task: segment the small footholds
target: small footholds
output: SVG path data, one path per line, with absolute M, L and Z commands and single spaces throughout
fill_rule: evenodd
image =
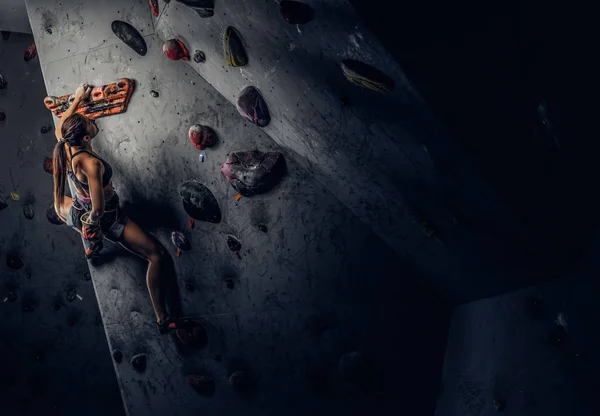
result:
M 34 209 L 32 205 L 30 204 L 25 204 L 23 207 L 23 211 L 25 218 L 29 219 L 29 220 L 33 219 L 34 215 Z
M 152 91 L 151 89 L 150 94 L 153 98 L 157 98 L 159 97 L 159 93 L 157 91 L 153 90 Z
M 139 372 L 143 372 L 145 370 L 146 366 L 146 355 L 142 353 L 141 353 L 132 357 L 131 362 L 132 367 L 137 371 Z
M 69 288 L 67 291 L 66 298 L 69 302 L 73 302 L 77 296 L 77 292 L 75 288 Z
M 257 226 L 258 230 L 264 233 L 267 233 L 268 231 L 268 229 L 266 225 L 261 223 Z
M 226 286 L 229 289 L 234 289 L 234 283 L 232 279 L 230 278 L 225 280 Z
M 40 131 L 42 134 L 46 134 L 50 132 L 52 130 L 52 126 L 49 124 L 45 124 L 47 125 L 42 126 L 40 130 Z
M 51 27 L 47 27 L 45 30 L 45 33 L 49 35 L 53 34 L 52 33 L 52 29 Z
M 123 354 L 121 350 L 117 349 L 114 349 L 112 353 L 112 356 L 115 362 L 120 363 L 121 363 L 123 358 Z
M 196 63 L 201 63 L 205 62 L 206 58 L 206 56 L 204 52 L 200 50 L 196 50 L 194 54 L 193 58 Z
M 91 273 L 88 271 L 84 273 L 83 278 L 86 282 L 87 281 L 91 280 Z

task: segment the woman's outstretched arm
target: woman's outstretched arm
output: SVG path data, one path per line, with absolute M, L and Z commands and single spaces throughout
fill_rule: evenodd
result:
M 73 114 L 81 102 L 83 100 L 88 97 L 92 90 L 93 89 L 86 84 L 83 84 L 79 87 L 78 87 L 74 95 L 74 100 L 67 110 L 63 114 L 59 121 L 57 126 L 55 130 L 55 134 L 58 141 L 62 140 L 62 133 L 61 131 L 63 122 L 71 115 Z

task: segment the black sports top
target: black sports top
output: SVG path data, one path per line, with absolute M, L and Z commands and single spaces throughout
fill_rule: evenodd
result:
M 73 154 L 71 149 L 69 146 L 69 151 L 71 159 L 71 168 L 73 167 L 72 165 L 74 157 L 82 153 L 87 153 L 92 156 L 96 158 L 102 162 L 104 166 L 103 183 L 103 187 L 107 186 L 112 178 L 113 172 L 112 168 L 109 163 L 104 160 L 98 156 L 86 150 L 81 150 Z M 78 185 L 85 190 L 89 191 L 89 185 L 80 181 L 75 174 L 73 170 L 69 170 L 68 173 L 69 177 Z

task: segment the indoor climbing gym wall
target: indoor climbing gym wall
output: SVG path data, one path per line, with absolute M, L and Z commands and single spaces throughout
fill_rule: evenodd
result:
M 81 239 L 65 227 L 54 224 L 55 215 L 48 215 L 52 197 L 51 157 L 55 142 L 52 116 L 40 100 L 46 93 L 38 58 L 32 53 L 34 40 L 31 35 L 4 31 L 0 40 L 0 317 L 0 414 L 7 416 L 45 414 L 59 415 L 84 414 L 102 416 L 108 414 L 123 415 L 124 411 L 88 266 L 81 254 Z
M 61 112 L 66 98 L 84 81 L 95 87 L 91 99 L 101 103 L 105 94 L 119 95 L 128 105 L 125 112 L 108 115 L 114 109 L 89 104 L 100 129 L 93 148 L 114 167 L 113 182 L 128 216 L 159 240 L 169 254 L 169 307 L 172 314 L 188 317 L 184 326 L 163 335 L 158 332 L 145 283 L 146 262 L 107 242 L 99 257 L 89 265 L 125 408 L 129 415 L 165 414 L 190 415 L 202 411 L 212 414 L 337 413 L 356 414 L 406 406 L 406 401 L 417 399 L 413 415 L 432 413 L 447 327 L 448 304 L 422 282 L 418 272 L 333 193 L 323 177 L 318 180 L 303 156 L 273 139 L 268 127 L 282 123 L 276 103 L 265 86 L 248 83 L 232 102 L 197 73 L 194 66 L 217 63 L 231 74 L 243 60 L 237 32 L 224 30 L 215 42 L 227 47 L 228 55 L 205 48 L 199 54 L 186 39 L 161 39 L 155 30 L 160 14 L 169 12 L 165 3 L 159 1 L 157 17 L 147 1 L 103 1 L 102 5 L 68 0 L 50 8 L 44 1 L 27 1 L 47 91 L 38 98 L 49 114 Z M 217 16 L 217 4 L 214 10 L 185 9 L 201 24 Z M 274 22 L 288 25 L 274 2 Z M 260 53 L 245 50 L 248 61 L 260 59 Z M 400 330 L 389 332 L 389 322 L 402 322 Z M 340 67 L 339 76 L 353 88 L 362 88 L 346 80 Z M 360 78 L 350 62 L 349 77 Z M 405 342 L 408 336 L 421 340 L 417 343 Z

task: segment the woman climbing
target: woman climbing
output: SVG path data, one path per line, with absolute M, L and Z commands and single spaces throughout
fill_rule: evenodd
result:
M 54 194 L 54 207 L 57 213 L 66 224 L 80 232 L 86 241 L 86 258 L 94 257 L 102 247 L 103 237 L 119 244 L 148 261 L 146 281 L 160 333 L 166 333 L 171 321 L 167 315 L 161 277 L 161 269 L 166 261 L 164 248 L 121 212 L 119 205 L 119 198 L 114 189 L 111 180 L 113 173 L 112 167 L 92 150 L 92 142 L 99 130 L 95 121 L 75 112 L 80 103 L 90 95 L 91 88 L 84 84 L 77 89 L 72 103 L 59 121 L 55 131 L 58 142 L 54 150 L 53 159 Z M 64 195 L 67 175 L 71 180 L 77 191 L 73 199 Z

